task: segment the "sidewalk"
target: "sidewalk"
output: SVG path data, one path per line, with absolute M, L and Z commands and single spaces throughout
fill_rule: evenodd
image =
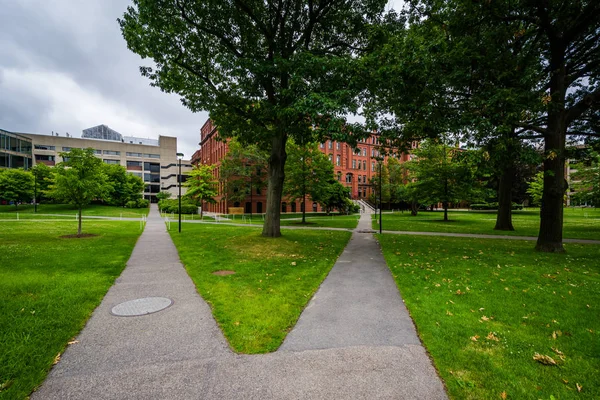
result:
M 175 248 L 157 211 L 153 207 L 144 232 L 140 238 L 125 269 L 77 338 L 78 343 L 70 345 L 39 390 L 32 395 L 32 399 L 378 399 L 446 399 L 444 388 L 416 334 L 377 244 L 371 234 L 354 233 L 353 238 L 280 350 L 266 355 L 237 355 L 230 350 L 207 305 L 199 295 L 180 262 Z M 174 305 L 159 312 L 138 317 L 120 317 L 109 314 L 113 305 L 147 296 L 171 298 Z M 313 314 L 322 317 L 327 311 L 331 314 L 321 330 L 315 330 Z M 370 225 L 370 214 L 361 217 L 358 231 Z M 323 301 L 329 296 L 333 303 Z

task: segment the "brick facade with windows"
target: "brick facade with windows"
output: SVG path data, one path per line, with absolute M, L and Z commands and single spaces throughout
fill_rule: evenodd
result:
M 368 138 L 360 141 L 355 149 L 345 143 L 340 142 L 328 141 L 317 146 L 321 152 L 327 155 L 334 168 L 334 177 L 345 186 L 349 188 L 352 199 L 366 199 L 374 191 L 369 181 L 378 173 L 377 162 L 379 155 L 379 138 L 377 134 L 373 134 Z M 218 180 L 221 162 L 228 150 L 227 141 L 218 140 L 218 130 L 210 119 L 205 122 L 200 131 L 200 148 L 192 158 L 192 164 L 215 164 L 214 175 Z M 252 202 L 248 196 L 245 204 L 235 204 L 228 202 L 223 194 L 223 184 L 219 182 L 219 195 L 215 198 L 216 204 L 205 204 L 206 211 L 221 213 L 228 213 L 229 207 L 244 207 L 246 212 L 250 213 L 250 206 L 253 213 L 264 213 L 266 208 L 266 194 L 253 192 Z M 302 207 L 301 202 L 291 203 L 284 198 L 281 205 L 281 212 L 300 212 Z M 307 211 L 322 211 L 320 206 L 309 200 Z M 409 155 L 403 153 L 397 157 L 400 163 L 408 161 Z M 388 156 L 384 156 L 384 162 L 387 162 Z

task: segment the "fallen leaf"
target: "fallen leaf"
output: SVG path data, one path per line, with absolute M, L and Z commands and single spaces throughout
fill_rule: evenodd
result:
M 489 318 L 484 315 L 481 317 L 482 322 L 483 321 L 489 321 Z
M 534 360 L 544 365 L 547 365 L 552 366 L 557 365 L 556 361 L 552 358 L 551 357 L 546 355 L 542 355 L 538 353 L 535 353 L 533 357 Z
M 292 267 L 293 266 L 296 266 L 296 262 L 291 262 Z
M 55 357 L 53 363 L 53 365 L 55 365 L 60 361 L 61 355 L 59 352 Z
M 475 335 L 469 338 L 473 341 L 477 341 L 477 339 L 481 336 Z
M 500 398 L 504 400 L 507 398 L 507 394 L 504 390 L 500 395 Z
M 449 311 L 447 309 L 446 314 L 446 315 L 450 316 L 454 315 Z
M 489 333 L 486 338 L 486 339 L 495 341 L 499 341 L 499 339 L 493 332 L 489 332 Z
M 71 345 L 79 343 L 79 341 L 74 339 L 73 339 L 67 343 L 70 345 Z
M 558 349 L 553 347 L 551 348 L 556 354 L 560 355 L 564 355 L 565 354 Z
M 483 311 L 485 309 L 483 308 L 479 308 L 479 311 Z
M 455 293 L 458 295 L 462 295 L 463 293 L 459 288 Z
M 562 380 L 564 384 L 568 384 L 569 381 L 564 379 L 562 379 Z
M 576 383 L 576 387 L 578 392 L 581 392 L 582 390 L 582 386 L 580 385 L 578 384 L 580 383 Z

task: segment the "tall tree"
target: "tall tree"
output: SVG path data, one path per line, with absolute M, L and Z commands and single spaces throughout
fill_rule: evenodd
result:
M 135 201 L 141 198 L 144 191 L 144 184 L 143 179 L 127 172 L 124 166 L 116 165 L 104 164 L 105 175 L 107 176 L 108 192 L 105 199 L 109 204 L 124 207 L 128 201 Z
M 330 187 L 334 172 L 333 165 L 326 155 L 319 151 L 317 143 L 302 145 L 295 144 L 293 141 L 289 141 L 286 150 L 288 157 L 285 168 L 284 195 L 294 202 L 300 198 L 305 205 L 302 209 L 302 224 L 306 223 L 306 196 L 308 195 L 314 201 L 318 202 L 326 197 L 329 197 Z
M 0 173 L 0 198 L 13 203 L 18 210 L 18 203 L 23 202 L 28 202 L 33 198 L 34 192 L 34 178 L 31 172 L 20 169 L 8 169 Z
M 415 152 L 417 159 L 409 162 L 411 174 L 409 178 L 414 181 L 413 188 L 418 194 L 417 196 L 426 204 L 442 203 L 444 211 L 444 221 L 448 221 L 448 208 L 451 203 L 470 200 L 479 194 L 479 188 L 474 169 L 468 158 L 460 155 L 461 151 L 452 147 L 440 140 L 425 140 Z
M 184 185 L 188 188 L 184 197 L 192 198 L 199 202 L 201 207 L 201 217 L 203 216 L 204 202 L 215 203 L 215 198 L 218 194 L 217 186 L 219 181 L 214 177 L 213 173 L 215 166 L 213 165 L 197 165 L 188 173 L 188 177 Z
M 292 137 L 297 143 L 322 142 L 325 137 L 348 142 L 369 134 L 357 125 L 348 127 L 345 116 L 359 109 L 357 97 L 361 90 L 361 81 L 357 80 L 358 55 L 366 48 L 369 25 L 380 23 L 387 0 L 285 0 L 274 2 L 235 0 L 228 2 L 220 0 L 135 0 L 133 4 L 119 21 L 123 35 L 130 49 L 144 58 L 152 58 L 156 67 L 141 67 L 142 74 L 163 90 L 180 94 L 184 104 L 193 111 L 208 110 L 223 136 L 235 137 L 244 145 L 257 144 L 269 154 L 267 207 L 263 236 L 280 237 L 280 205 L 284 186 L 287 140 Z
M 60 153 L 61 157 L 69 161 L 63 161 L 54 167 L 55 177 L 54 182 L 50 189 L 49 194 L 51 197 L 59 201 L 75 205 L 78 209 L 78 227 L 77 236 L 81 238 L 82 228 L 82 208 L 93 200 L 99 198 L 105 197 L 110 189 L 107 183 L 107 178 L 102 160 L 96 157 L 94 149 L 90 148 L 84 149 L 74 149 L 70 151 Z

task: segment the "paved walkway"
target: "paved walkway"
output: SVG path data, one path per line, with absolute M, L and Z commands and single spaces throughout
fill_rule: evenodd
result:
M 157 212 L 153 207 L 145 228 L 122 275 L 117 280 L 78 337 L 78 343 L 69 346 L 40 389 L 32 395 L 33 399 L 367 399 L 379 398 L 400 399 L 446 399 L 444 388 L 416 334 L 377 245 L 371 234 L 355 233 L 349 245 L 279 351 L 264 355 L 239 355 L 231 352 L 207 305 L 199 295 L 179 260 L 176 250 Z M 116 317 L 109 313 L 115 304 L 147 296 L 159 296 L 172 298 L 175 304 L 160 312 L 138 317 Z M 370 228 L 370 215 L 364 215 L 356 231 Z M 323 323 L 322 330 L 315 323 Z

